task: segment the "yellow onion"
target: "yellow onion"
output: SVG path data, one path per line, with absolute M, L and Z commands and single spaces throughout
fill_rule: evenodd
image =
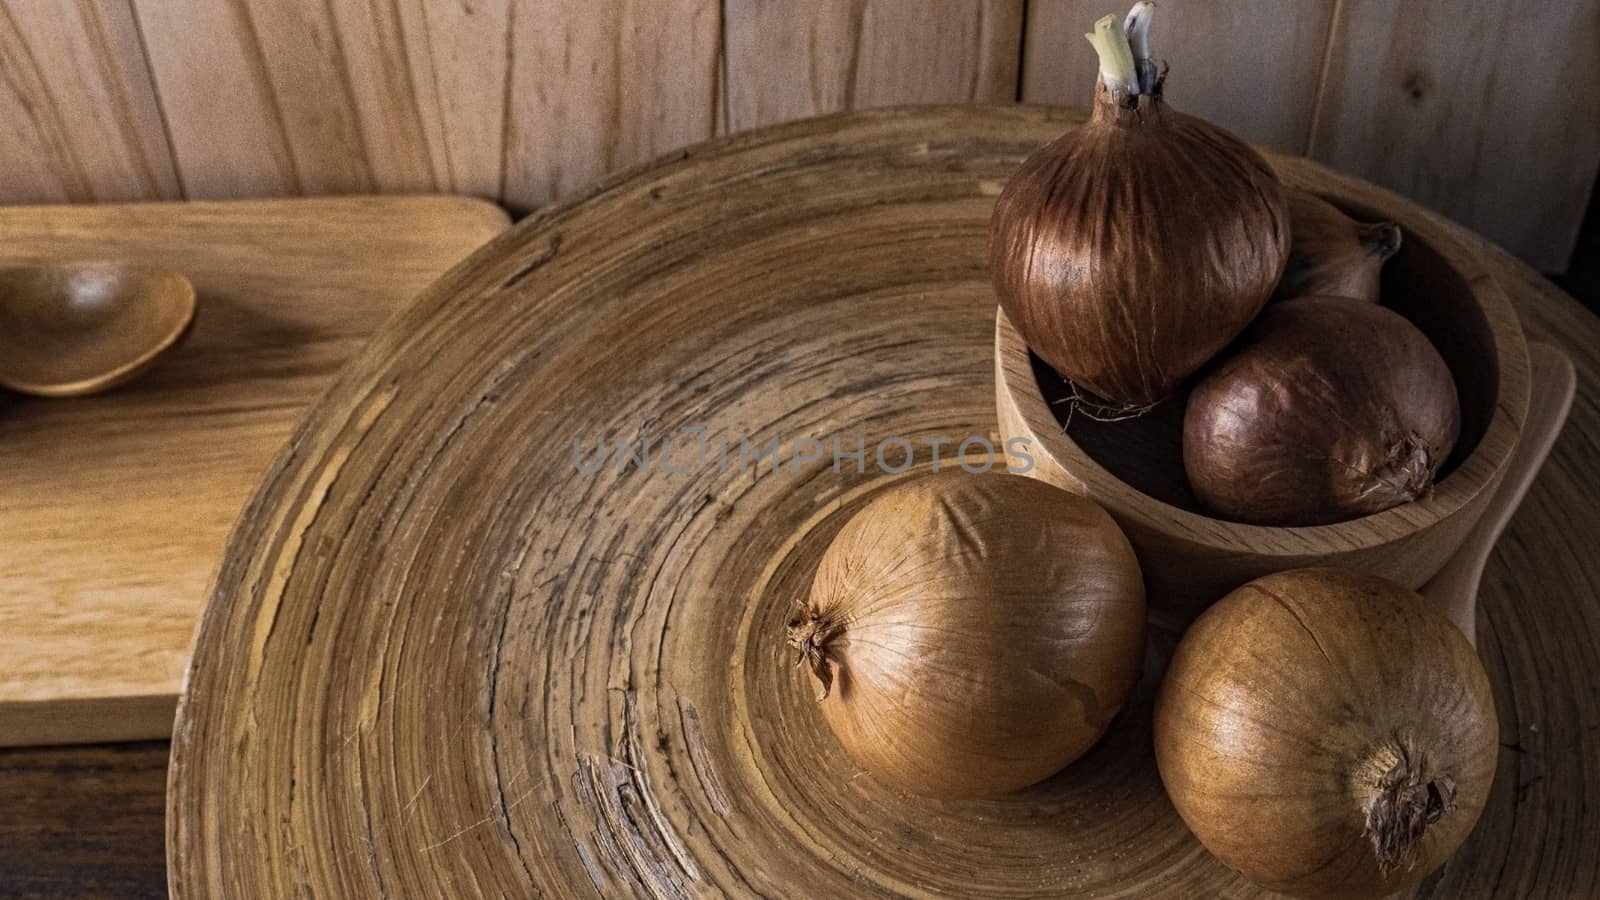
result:
M 1195 496 L 1213 513 L 1239 522 L 1279 526 L 1321 525 L 1370 514 L 1425 496 L 1459 436 L 1459 401 L 1451 372 L 1427 337 L 1405 318 L 1383 306 L 1315 296 L 1274 303 L 1248 331 L 1241 346 L 1195 386 L 1189 397 L 1183 425 L 1183 460 Z
M 1448 619 L 1415 593 L 1376 577 L 1324 568 L 1277 573 L 1249 583 L 1218 602 L 1192 625 L 1176 650 L 1158 695 L 1153 725 L 1161 779 L 1181 817 L 1209 851 L 1245 876 L 1274 891 L 1314 898 L 1370 898 L 1406 890 L 1438 867 L 1469 835 L 1488 797 L 1496 763 L 1497 723 L 1489 681 L 1470 643 Z
M 1309 192 L 1286 188 L 1290 216 L 1292 241 L 1288 262 L 1275 296 L 1279 299 L 1307 296 L 1335 296 L 1375 302 L 1380 300 L 1380 279 L 1382 267 L 1399 249 L 1402 238 L 1400 228 L 1393 222 L 1362 223 L 1355 220 L 1327 201 Z
M 1135 8 L 1135 53 L 1114 17 L 1103 18 L 1091 38 L 1101 55 L 1101 71 L 1090 120 L 1029 156 L 1003 190 L 990 221 L 990 272 L 1000 305 L 1034 353 L 1082 391 L 1095 395 L 1113 412 L 1133 410 L 1160 401 L 1234 339 L 1262 309 L 1278 283 L 1288 256 L 1291 230 L 1281 184 L 1263 158 L 1241 140 L 1217 126 L 1169 108 L 1162 97 L 1164 75 L 1157 73 L 1145 47 L 1149 4 Z
M 944 472 L 888 489 L 847 522 L 820 560 L 808 599 L 786 635 L 819 687 L 819 705 L 833 733 L 854 760 L 881 781 L 916 794 L 956 798 L 990 796 L 1028 786 L 1058 771 L 1093 745 L 1126 699 L 1140 672 L 1145 610 L 1142 577 L 1130 544 L 1108 514 L 1093 502 L 1021 475 Z

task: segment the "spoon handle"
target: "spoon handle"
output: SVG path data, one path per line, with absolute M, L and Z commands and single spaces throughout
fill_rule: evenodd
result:
M 1476 647 L 1475 626 L 1479 583 L 1491 551 L 1539 471 L 1567 417 L 1575 393 L 1575 373 L 1571 361 L 1559 348 L 1543 343 L 1529 343 L 1531 370 L 1530 401 L 1525 425 L 1502 480 L 1477 523 L 1443 569 L 1420 590 L 1422 594 L 1444 611 Z

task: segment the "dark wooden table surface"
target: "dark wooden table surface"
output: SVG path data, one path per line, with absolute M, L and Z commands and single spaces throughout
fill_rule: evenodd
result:
M 137 898 L 166 896 L 163 819 L 168 745 L 164 740 L 131 744 L 9 749 L 0 751 L 0 897 L 98 897 Z

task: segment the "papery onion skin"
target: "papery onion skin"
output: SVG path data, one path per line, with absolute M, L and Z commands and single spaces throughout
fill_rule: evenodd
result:
M 1141 670 L 1145 611 L 1144 585 L 1131 545 L 1107 513 L 1095 503 L 1036 480 L 1013 475 L 943 472 L 890 488 L 874 499 L 846 524 L 822 556 L 806 605 L 787 635 L 825 694 L 818 704 L 848 755 L 880 781 L 913 793 L 944 798 L 987 797 L 1023 788 L 1057 772 L 1096 743 L 1131 691 Z
M 1183 453 L 1185 469 L 1196 496 L 1210 512 L 1241 523 L 1275 526 L 1319 526 L 1371 514 L 1426 496 L 1460 434 L 1459 401 L 1452 373 L 1428 338 L 1402 316 L 1384 307 L 1340 298 L 1300 298 L 1271 305 L 1244 337 L 1239 348 L 1192 389 L 1184 418 Z
M 1482 811 L 1494 778 L 1499 734 L 1491 688 L 1474 649 L 1457 628 L 1419 595 L 1380 578 L 1323 568 L 1276 573 L 1245 585 L 1212 606 L 1191 626 L 1175 652 L 1157 697 L 1154 722 L 1156 756 L 1162 780 L 1180 816 L 1210 852 L 1251 880 L 1276 891 L 1309 898 L 1376 898 L 1414 886 L 1440 865 L 1468 836 Z
M 1298 189 L 1286 188 L 1292 239 L 1289 260 L 1275 295 L 1275 299 L 1290 299 L 1303 296 L 1338 296 L 1376 303 L 1380 301 L 1381 272 L 1384 264 L 1397 253 L 1403 239 L 1399 226 L 1392 222 L 1361 223 L 1317 195 Z
M 1033 352 L 1073 383 L 1113 405 L 1135 408 L 1160 401 L 1234 339 L 1260 311 L 1277 286 L 1288 256 L 1290 236 L 1288 213 L 1281 185 L 1266 161 L 1245 143 L 1219 127 L 1168 108 L 1158 91 L 1129 100 L 1099 83 L 1090 120 L 1031 155 L 1009 181 L 997 202 L 990 224 L 990 270 L 999 303 Z

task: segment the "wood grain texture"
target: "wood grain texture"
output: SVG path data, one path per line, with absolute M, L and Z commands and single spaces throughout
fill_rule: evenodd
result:
M 378 190 L 385 192 L 433 191 L 498 198 L 503 188 L 501 167 L 511 55 L 504 51 L 513 11 L 513 0 L 462 0 L 458 3 L 415 0 L 358 3 L 346 1 L 327 3 L 362 140 Z
M 171 884 L 175 897 L 287 896 L 304 886 L 345 897 L 443 892 L 553 896 L 826 896 L 1123 892 L 1143 896 L 1257 896 L 1185 833 L 1161 789 L 1152 760 L 1148 677 L 1104 741 L 1065 773 L 1022 795 L 981 803 L 919 801 L 884 789 L 850 766 L 814 708 L 814 692 L 783 645 L 784 624 L 831 535 L 874 490 L 897 476 L 816 461 L 772 472 L 694 464 L 683 443 L 667 459 L 686 473 L 613 463 L 594 475 L 575 474 L 571 440 L 668 435 L 684 424 L 706 425 L 708 440 L 744 435 L 790 448 L 797 437 L 977 437 L 992 429 L 992 309 L 984 241 L 995 189 L 1026 154 L 1080 115 L 1016 106 L 867 112 L 745 133 L 593 188 L 584 200 L 542 212 L 453 272 L 386 328 L 311 416 L 241 519 L 204 620 L 175 739 L 168 822 Z M 1575 897 L 1600 893 L 1592 847 L 1600 804 L 1600 720 L 1590 663 L 1600 647 L 1600 562 L 1587 546 L 1600 523 L 1600 486 L 1589 476 L 1600 451 L 1600 323 L 1469 234 L 1454 231 L 1506 274 L 1530 326 L 1573 352 L 1584 382 L 1570 426 L 1484 580 L 1481 633 L 1506 745 L 1482 823 L 1430 887 L 1437 896 Z
M 520 209 L 532 208 L 603 174 L 714 134 L 721 108 L 719 7 L 715 0 L 589 4 L 568 0 L 485 0 L 481 2 L 285 3 L 268 0 L 135 0 L 149 43 L 151 59 L 189 197 L 442 190 L 494 197 Z
M 1152 51 L 1171 66 L 1165 94 L 1177 110 L 1211 120 L 1252 142 L 1295 153 L 1305 152 L 1319 87 L 1323 52 L 1336 0 L 1226 0 L 1222 2 L 1160 3 L 1151 27 Z M 1109 8 L 1094 0 L 1030 0 L 1020 98 L 1027 102 L 1087 106 L 1092 100 L 1098 66 L 1093 48 L 1083 36 Z
M 0 117 L 12 125 L 0 131 L 0 202 L 234 197 L 365 192 L 453 192 L 495 198 L 521 212 L 569 195 L 591 179 L 716 134 L 820 113 L 893 104 L 1009 100 L 1087 104 L 1096 65 L 1083 33 L 1106 8 L 1081 0 L 948 0 L 932 5 L 890 0 L 615 0 L 110 0 L 104 3 L 33 0 L 0 9 Z M 1156 48 L 1173 66 L 1170 95 L 1178 106 L 1280 150 L 1302 152 L 1390 187 L 1476 226 L 1548 270 L 1564 268 L 1600 158 L 1600 57 L 1593 52 L 1600 12 L 1584 0 L 1468 0 L 1230 0 L 1164 5 L 1155 25 Z
M 0 203 L 36 203 L 171 199 L 179 197 L 179 185 L 140 36 L 128 0 L 85 3 L 68 0 L 33 0 L 0 4 L 0 124 Z
M 1576 374 L 1571 361 L 1563 351 L 1547 343 L 1530 343 L 1530 403 L 1525 425 L 1504 477 L 1479 520 L 1447 564 L 1420 591 L 1454 623 L 1476 647 L 1477 598 L 1484 571 L 1499 540 L 1538 475 L 1553 444 L 1564 429 L 1576 390 Z
M 503 203 L 523 211 L 567 195 L 600 176 L 716 134 L 722 109 L 721 16 L 719 0 L 627 0 L 598 4 L 574 0 L 554 4 L 523 0 L 515 10 L 506 48 L 511 58 L 506 113 Z
M 732 131 L 826 113 L 904 103 L 1003 102 L 1016 98 L 1024 3 L 1020 0 L 951 0 L 933 7 L 890 0 L 730 0 L 724 4 L 728 77 L 728 125 Z
M 1565 270 L 1600 163 L 1600 6 L 1588 0 L 1471 0 L 1343 0 L 1330 39 L 1327 73 L 1309 152 L 1322 162 L 1398 191 L 1479 231 L 1546 271 Z
M 430 4 L 417 0 L 315 3 L 268 0 L 134 0 L 188 197 L 217 198 L 259 195 L 434 191 L 498 196 L 509 61 L 506 49 L 511 0 Z
M 347 199 L 0 209 L 0 266 L 107 257 L 176 269 L 188 275 L 199 295 L 197 320 L 187 341 L 138 382 L 104 396 L 59 402 L 0 394 L 0 623 L 0 745 L 167 736 L 193 629 L 230 524 L 302 412 L 389 313 L 505 225 L 504 213 L 486 203 L 458 198 L 351 198 Z
M 164 741 L 117 746 L 8 749 L 0 751 L 0 895 L 30 898 L 115 898 L 127 900 L 166 898 L 162 827 L 168 744 Z
M 331 192 L 372 192 L 376 183 L 356 120 L 352 91 L 339 57 L 339 45 L 325 5 L 247 0 L 176 0 L 134 0 L 187 198 L 205 199 Z

